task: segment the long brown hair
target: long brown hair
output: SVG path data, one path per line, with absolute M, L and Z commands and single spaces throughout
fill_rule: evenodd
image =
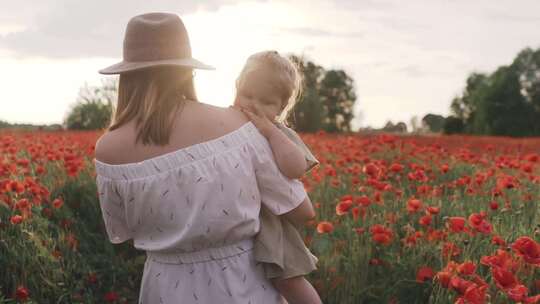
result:
M 116 108 L 113 112 L 111 123 L 107 130 L 111 131 L 134 119 L 137 130 L 136 143 L 142 141 L 143 145 L 149 144 L 164 145 L 168 144 L 176 112 L 182 109 L 186 99 L 198 101 L 194 86 L 192 68 L 172 66 L 159 66 L 120 74 L 118 92 L 118 98 Z

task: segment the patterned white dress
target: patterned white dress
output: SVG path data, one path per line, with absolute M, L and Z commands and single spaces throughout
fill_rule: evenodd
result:
M 252 249 L 255 235 L 259 230 L 259 214 L 262 203 L 278 216 L 296 208 L 307 196 L 302 182 L 286 178 L 277 168 L 269 143 L 250 121 L 239 128 L 220 137 L 135 163 L 112 165 L 94 159 L 100 205 L 109 240 L 116 244 L 133 238 L 134 247 L 147 252 L 138 303 L 150 304 L 159 303 L 211 304 L 217 303 L 276 304 L 285 301 L 264 275 L 262 264 L 254 262 Z

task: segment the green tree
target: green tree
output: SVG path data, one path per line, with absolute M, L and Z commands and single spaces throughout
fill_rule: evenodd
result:
M 530 70 L 536 70 L 536 73 L 540 73 L 540 61 L 537 63 L 533 62 L 523 63 L 528 61 L 522 57 L 527 55 L 532 50 L 526 50 L 521 52 L 510 66 L 503 66 L 498 68 L 489 78 L 488 85 L 483 88 L 478 94 L 479 111 L 472 124 L 473 131 L 477 133 L 493 135 L 516 136 L 533 136 L 540 135 L 540 112 L 534 100 L 534 89 L 528 94 L 524 75 Z M 534 87 L 535 79 L 530 79 L 531 87 Z M 536 53 L 540 53 L 540 48 Z
M 462 120 L 464 133 L 477 134 L 512 136 L 535 136 L 540 135 L 540 85 L 540 49 L 534 50 L 527 48 L 520 52 L 510 66 L 502 66 L 490 75 L 474 73 L 469 76 L 463 93 L 452 101 L 451 108 L 453 116 Z
M 85 130 L 103 129 L 109 125 L 113 109 L 113 102 L 117 99 L 118 78 L 106 78 L 102 80 L 102 85 L 89 87 L 86 83 L 80 90 L 76 101 L 72 108 L 69 112 L 65 121 L 66 129 Z
M 463 133 L 464 126 L 463 122 L 460 118 L 453 116 L 449 116 L 445 118 L 445 119 L 443 127 L 443 133 L 446 134 L 450 134 Z
M 444 124 L 445 120 L 445 117 L 440 115 L 434 114 L 429 113 L 422 118 L 422 124 L 428 128 L 431 132 L 441 132 L 443 129 Z
M 519 53 L 512 65 L 517 72 L 520 89 L 524 104 L 529 117 L 528 121 L 533 122 L 530 126 L 530 134 L 536 136 L 540 135 L 540 56 L 540 48 L 533 50 L 530 48 L 526 48 Z
M 321 80 L 324 76 L 325 71 L 321 66 L 317 65 L 312 62 L 303 60 L 302 58 L 293 55 L 289 58 L 294 62 L 295 62 L 301 73 L 303 78 L 303 84 L 302 93 L 298 98 L 296 105 L 293 109 L 293 113 L 288 117 L 288 123 L 294 126 L 296 130 L 304 132 L 315 132 L 322 129 L 322 121 L 324 117 L 324 111 L 319 93 Z
M 407 125 L 403 122 L 398 122 L 395 124 L 391 121 L 387 121 L 387 122 L 383 128 L 380 129 L 383 131 L 388 132 L 407 133 Z
M 353 79 L 347 75 L 343 70 L 329 70 L 324 76 L 321 82 L 321 88 L 319 92 L 326 115 L 325 119 L 323 121 L 323 128 L 329 132 L 351 132 L 350 122 L 353 118 L 353 108 L 356 97 L 354 92 Z
M 469 75 L 466 81 L 466 86 L 461 96 L 455 97 L 452 102 L 451 107 L 451 111 L 454 117 L 462 120 L 462 125 L 467 126 L 461 129 L 468 133 L 475 133 L 473 126 L 478 106 L 481 96 L 479 96 L 484 90 L 488 83 L 489 76 L 481 73 L 474 72 Z
M 328 132 L 346 132 L 351 131 L 351 121 L 354 117 L 353 109 L 356 98 L 354 91 L 354 80 L 342 70 L 326 70 L 322 67 L 310 61 L 291 54 L 290 59 L 297 64 L 303 77 L 303 94 L 299 96 L 297 103 L 293 111 L 293 115 L 289 116 L 288 122 L 295 127 L 298 131 L 307 132 L 314 132 L 322 129 Z

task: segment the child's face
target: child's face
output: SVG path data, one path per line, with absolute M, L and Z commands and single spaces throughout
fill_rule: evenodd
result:
M 264 75 L 252 73 L 247 78 L 242 87 L 238 88 L 235 104 L 245 107 L 253 111 L 252 105 L 256 104 L 258 107 L 269 120 L 274 121 L 276 117 L 280 114 L 283 109 L 283 102 L 279 93 L 271 84 L 273 80 L 268 75 Z

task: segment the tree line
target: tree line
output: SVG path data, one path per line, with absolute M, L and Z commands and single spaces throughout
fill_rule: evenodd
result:
M 540 136 L 540 49 L 526 48 L 519 52 L 510 65 L 501 66 L 492 73 L 472 72 L 465 81 L 465 86 L 462 93 L 452 99 L 450 106 L 451 114 L 447 117 L 431 113 L 424 116 L 418 126 L 417 116 L 410 120 L 414 131 L 426 131 L 450 134 L 494 135 L 501 136 Z M 344 70 L 334 69 L 327 69 L 303 57 L 291 55 L 289 57 L 297 66 L 303 77 L 302 93 L 287 120 L 288 124 L 300 132 L 316 132 L 322 130 L 329 132 L 350 132 L 356 98 L 354 81 Z M 118 77 L 104 79 L 102 86 L 90 87 L 86 86 L 80 90 L 75 106 L 71 109 L 64 123 L 68 129 L 103 129 L 109 124 L 116 97 L 118 85 Z M 407 133 L 407 125 L 402 122 L 394 123 L 390 121 L 380 130 L 391 132 Z M 374 130 L 369 127 L 363 130 Z
M 526 48 L 519 52 L 510 65 L 501 66 L 492 73 L 486 73 L 472 72 L 467 79 L 462 93 L 458 96 L 454 97 L 450 105 L 451 113 L 448 117 L 434 114 L 428 114 L 421 120 L 431 131 L 449 134 L 457 134 L 488 135 L 522 137 L 527 136 L 540 136 L 540 48 L 534 50 L 530 48 Z
M 345 71 L 337 69 L 326 69 L 305 58 L 290 54 L 289 58 L 296 65 L 303 78 L 302 94 L 298 98 L 294 107 L 287 119 L 287 123 L 300 132 L 314 132 L 322 130 L 329 132 L 351 132 L 351 121 L 354 117 L 353 110 L 356 99 L 354 81 Z M 105 128 L 109 125 L 118 91 L 118 77 L 103 79 L 101 86 L 90 86 L 86 85 L 80 89 L 76 102 L 69 111 L 64 123 L 68 129 L 88 130 Z

